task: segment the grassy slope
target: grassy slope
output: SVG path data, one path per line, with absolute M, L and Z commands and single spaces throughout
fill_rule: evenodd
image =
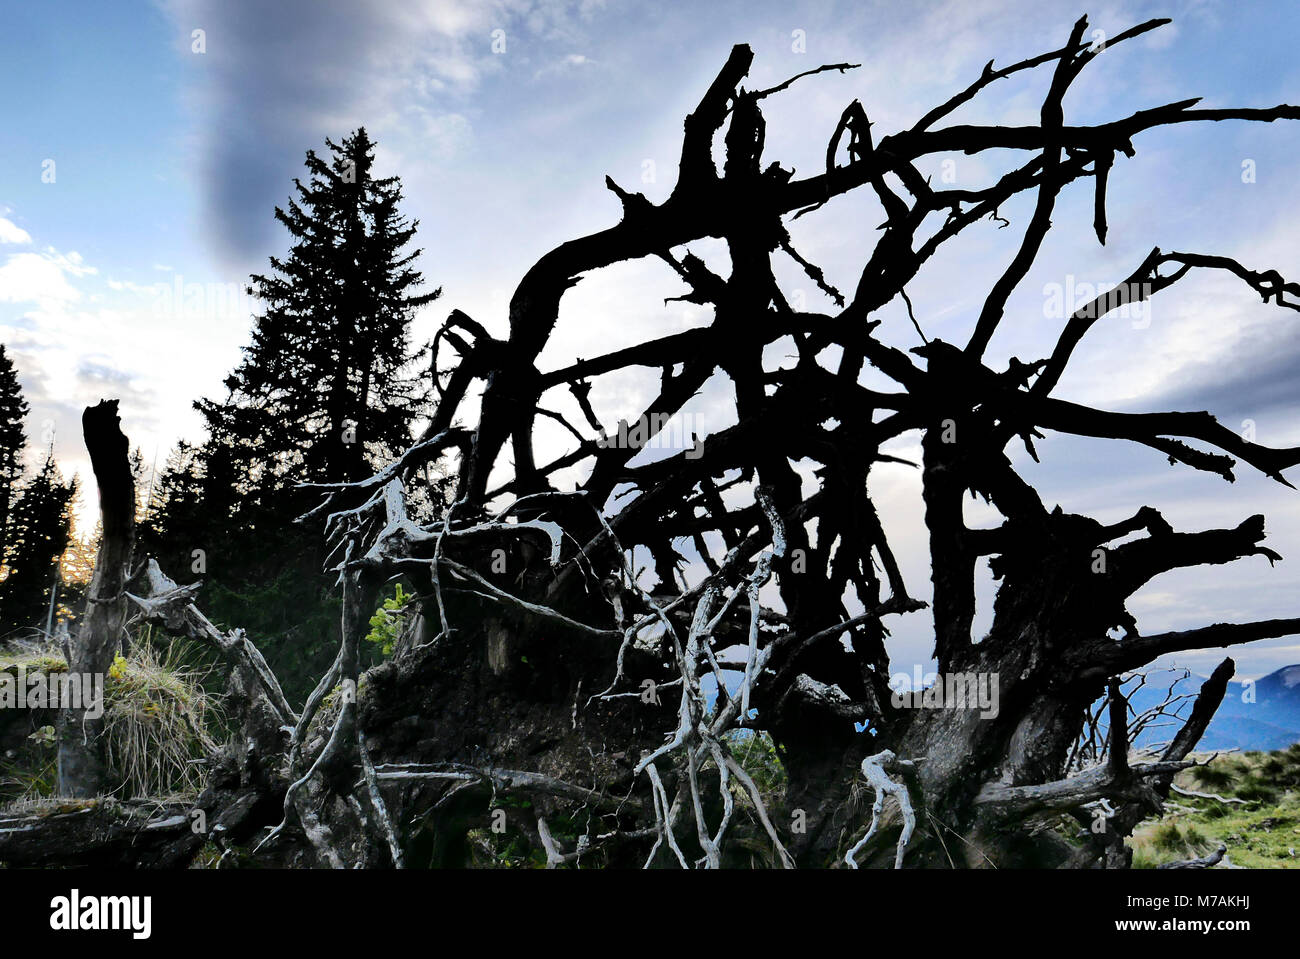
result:
M 1227 803 L 1173 793 L 1164 818 L 1145 822 L 1135 832 L 1132 842 L 1135 868 L 1151 868 L 1161 863 L 1213 853 L 1220 843 L 1227 846 L 1227 859 L 1232 865 L 1248 868 L 1300 868 L 1300 743 L 1284 751 L 1220 755 L 1205 766 L 1182 772 L 1174 784 L 1188 790 L 1244 801 Z

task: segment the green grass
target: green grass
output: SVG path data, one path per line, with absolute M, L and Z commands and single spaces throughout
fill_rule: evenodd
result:
M 52 652 L 45 647 L 29 646 L 16 646 L 9 649 L 0 648 L 0 671 L 7 672 L 16 677 L 20 666 L 25 668 L 26 673 L 62 673 L 67 671 L 67 665 L 61 654 Z
M 1153 868 L 1161 863 L 1207 855 L 1223 844 L 1232 865 L 1248 868 L 1300 868 L 1300 743 L 1286 750 L 1269 753 L 1228 754 L 1216 757 L 1206 765 L 1188 770 L 1176 776 L 1175 784 L 1184 789 L 1243 801 L 1231 803 L 1171 793 L 1169 807 L 1161 820 L 1149 820 L 1137 828 L 1131 841 L 1135 868 Z

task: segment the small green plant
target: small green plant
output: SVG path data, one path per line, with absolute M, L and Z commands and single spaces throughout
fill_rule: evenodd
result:
M 323 698 L 309 728 L 313 730 L 322 730 L 329 731 L 341 712 L 344 704 L 343 687 L 341 683 L 335 685 Z M 357 681 L 355 694 L 357 703 L 363 703 L 367 697 L 368 681 L 369 677 L 366 673 L 362 673 Z
M 21 749 L 12 751 L 12 762 L 0 762 L 0 804 L 13 800 L 31 800 L 45 798 L 54 795 L 57 778 L 57 735 L 53 726 L 45 725 L 26 736 L 27 742 Z
M 386 599 L 369 620 L 370 630 L 366 637 L 367 641 L 378 646 L 384 656 L 391 655 L 396 642 L 400 637 L 407 615 L 406 607 L 413 597 L 405 592 L 400 581 L 396 585 L 395 596 Z
M 115 655 L 114 660 L 108 671 L 108 679 L 115 681 L 121 681 L 126 677 L 128 666 L 127 662 L 119 650 Z
M 1195 849 L 1199 849 L 1208 843 L 1206 836 L 1195 824 L 1190 824 L 1186 826 L 1184 833 L 1184 839 L 1187 845 Z
M 57 735 L 53 725 L 41 725 L 26 735 L 25 740 L 4 751 L 0 759 L 0 807 L 10 802 L 42 799 L 55 794 L 57 779 Z M 53 674 L 66 672 L 67 665 L 60 652 L 47 644 L 23 642 L 0 648 L 0 672 L 16 677 L 21 669 L 29 675 L 35 673 Z M 7 722 L 21 722 L 18 712 L 0 713 L 0 728 Z
M 0 808 L 10 803 L 50 798 L 55 794 L 57 782 L 57 752 L 52 748 L 45 749 L 33 748 L 17 754 L 16 760 L 12 762 L 0 762 Z
M 1251 777 L 1236 790 L 1236 796 L 1249 802 L 1271 805 L 1278 801 L 1278 791 L 1267 783 L 1257 778 Z
M 43 644 L 15 643 L 8 649 L 0 648 L 0 670 L 16 676 L 20 666 L 29 674 L 38 672 L 47 674 L 66 672 L 68 667 L 61 652 Z
M 206 783 L 206 759 L 215 752 L 223 720 L 217 697 L 204 691 L 205 670 L 189 665 L 202 659 L 201 650 L 185 641 L 158 642 L 148 627 L 133 635 L 128 654 L 116 653 L 104 681 L 103 747 L 109 771 L 109 792 L 125 797 L 198 795 Z M 36 727 L 19 747 L 8 751 L 0 763 L 0 804 L 43 799 L 55 793 L 59 734 L 52 723 Z M 55 672 L 67 669 L 61 653 L 50 644 L 25 646 L 0 653 L 0 671 Z
M 55 728 L 51 725 L 46 725 L 41 727 L 29 735 L 27 739 L 41 745 L 46 745 L 55 743 L 57 739 Z
M 754 732 L 746 730 L 732 737 L 729 743 L 742 768 L 748 773 L 764 796 L 776 797 L 783 791 L 787 780 L 785 770 L 775 743 L 767 732 Z

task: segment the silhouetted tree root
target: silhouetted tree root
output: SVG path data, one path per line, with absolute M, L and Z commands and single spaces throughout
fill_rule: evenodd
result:
M 1279 555 L 1265 546 L 1262 516 L 1232 528 L 1179 533 L 1151 506 L 1112 526 L 1045 506 L 1005 453 L 1015 439 L 1033 455 L 1042 430 L 1136 442 L 1175 463 L 1230 479 L 1239 461 L 1286 485 L 1300 449 L 1271 449 L 1235 434 L 1205 412 L 1115 413 L 1051 397 L 1077 346 L 1104 316 L 1165 291 L 1195 269 L 1225 270 L 1266 301 L 1300 309 L 1300 285 L 1224 257 L 1153 250 L 1123 283 L 1069 314 L 1049 357 L 995 369 L 984 358 L 1010 299 L 1037 257 L 1065 187 L 1093 178 L 1095 236 L 1107 240 L 1106 192 L 1113 161 L 1147 129 L 1193 121 L 1300 119 L 1300 108 L 1198 109 L 1187 99 L 1088 127 L 1067 124 L 1062 103 L 1074 79 L 1106 50 L 1168 22 L 1149 20 L 1097 46 L 1080 18 L 1062 48 L 983 74 L 908 129 L 875 138 L 862 103 L 850 103 L 828 141 L 826 167 L 805 178 L 762 158 L 766 128 L 759 102 L 836 63 L 758 92 L 743 88 L 753 53 L 739 44 L 685 122 L 677 186 L 660 205 L 606 180 L 624 211 L 620 223 L 552 249 L 525 274 L 511 299 L 506 340 L 454 310 L 433 344 L 438 409 L 424 436 L 388 468 L 361 482 L 315 486 L 324 499 L 303 521 L 323 518 L 344 600 L 338 656 L 298 716 L 246 637 L 215 631 L 192 604 L 193 588 L 161 582 L 152 567 L 133 597 L 139 618 L 213 644 L 229 659 L 242 736 L 213 761 L 213 783 L 198 804 L 225 829 L 223 864 L 418 866 L 466 864 L 491 846 L 499 824 L 542 864 L 726 866 L 747 861 L 760 840 L 774 866 L 1127 866 L 1125 836 L 1161 806 L 1222 698 L 1234 665 L 1227 659 L 1204 684 L 1183 727 L 1159 755 L 1129 762 L 1131 738 L 1120 677 L 1170 653 L 1300 633 L 1300 618 L 1143 635 L 1125 603 L 1147 581 L 1176 568 Z M 867 487 L 873 466 L 902 463 L 882 445 L 919 431 L 938 676 L 996 677 L 998 708 L 901 706 L 889 685 L 888 618 L 928 608 L 909 594 Z M 589 271 L 642 257 L 660 258 L 688 287 L 681 299 L 713 308 L 713 322 L 547 371 L 538 367 L 567 290 Z M 925 337 L 904 288 L 942 245 L 1024 192 L 1036 199 L 1013 258 L 992 284 L 964 347 Z M 881 206 L 881 224 L 856 284 L 838 284 L 796 250 L 789 224 L 864 186 Z M 1053 73 L 1035 126 L 936 125 L 997 80 L 1042 66 Z M 652 462 L 636 455 L 718 371 L 735 389 L 735 422 Z M 360 677 L 358 651 L 377 587 L 397 576 L 416 585 L 419 611 L 387 661 Z M 660 390 L 638 417 L 615 426 L 592 403 L 592 379 L 636 367 L 661 369 Z M 987 185 L 933 187 L 915 164 L 939 153 L 1019 152 L 1025 159 Z M 431 524 L 412 520 L 405 502 L 426 467 L 455 455 L 456 500 Z M 741 763 L 736 736 L 770 734 L 789 782 L 767 792 Z M 787 301 L 774 277 L 772 256 L 788 255 L 836 307 L 828 314 Z M 30 862 L 50 837 L 70 821 L 52 817 L 0 832 L 0 861 Z M 165 812 L 138 861 L 177 863 L 209 837 L 172 837 L 176 812 Z M 986 556 L 999 585 L 990 632 L 973 637 L 975 567 Z M 901 298 L 923 345 L 908 350 L 886 343 L 876 312 Z M 560 422 L 575 445 L 546 464 L 532 447 L 538 415 Z M 687 247 L 709 237 L 727 244 L 731 274 L 718 275 Z M 994 528 L 968 528 L 962 503 L 978 493 L 1003 517 Z M 475 429 L 455 427 L 476 379 L 485 384 Z M 765 346 L 793 342 L 794 366 L 764 365 Z M 892 392 L 859 383 L 867 364 L 898 385 Z M 807 495 L 796 461 L 815 463 L 818 489 Z M 575 491 L 555 490 L 561 472 L 584 466 Z M 460 357 L 448 371 L 436 367 L 443 346 Z M 862 778 L 875 795 L 869 818 L 861 807 Z M 1107 699 L 1106 741 L 1092 705 Z M 681 569 L 694 550 L 694 583 Z

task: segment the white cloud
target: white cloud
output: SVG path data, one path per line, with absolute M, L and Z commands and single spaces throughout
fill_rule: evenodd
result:
M 19 244 L 23 245 L 31 243 L 31 238 L 28 233 L 6 218 L 0 216 L 0 244 Z
M 94 268 L 86 266 L 81 256 L 74 251 L 63 256 L 51 247 L 44 253 L 21 253 L 10 255 L 0 270 L 0 302 L 33 303 L 46 307 L 52 304 L 63 304 L 80 300 L 83 293 L 68 281 L 69 276 L 80 276 L 97 272 Z
M 558 60 L 543 67 L 536 71 L 534 78 L 538 79 L 548 75 L 567 72 L 584 67 L 593 65 L 597 62 L 583 54 L 571 53 Z
M 122 281 L 109 278 L 106 283 L 111 290 L 119 292 L 126 291 L 140 295 L 153 297 L 159 295 L 160 289 L 166 289 L 164 284 L 143 285 L 130 280 Z

